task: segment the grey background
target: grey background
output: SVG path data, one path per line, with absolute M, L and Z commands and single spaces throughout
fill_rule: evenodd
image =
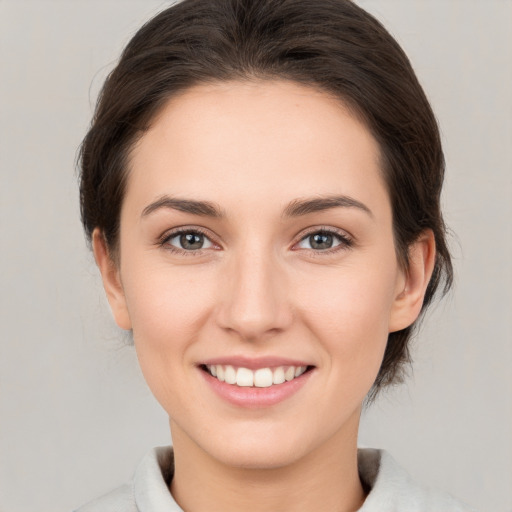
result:
M 120 51 L 140 24 L 166 4 L 158 1 L 84 0 L 0 0 L 0 239 L 1 243 L 0 436 L 0 512 L 67 511 L 129 479 L 137 462 L 151 446 L 170 443 L 166 416 L 152 397 L 139 372 L 134 353 L 113 324 L 93 261 L 85 246 L 80 226 L 74 165 L 76 149 L 88 125 L 97 91 Z M 415 344 L 415 369 L 407 385 L 386 394 L 364 415 L 360 440 L 365 445 L 387 448 L 419 480 L 458 495 L 481 511 L 512 511 L 512 265 L 511 205 L 512 183 L 512 2 L 507 0 L 359 0 L 360 4 L 380 18 L 406 49 L 439 117 L 445 145 L 448 171 L 444 199 L 447 222 L 456 234 L 452 240 L 457 276 L 456 291 L 430 314 Z

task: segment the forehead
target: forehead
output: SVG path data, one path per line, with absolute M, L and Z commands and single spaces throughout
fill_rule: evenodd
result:
M 257 204 L 258 200 L 281 205 L 298 197 L 335 194 L 358 195 L 358 199 L 368 202 L 387 200 L 379 162 L 379 146 L 369 131 L 342 102 L 317 89 L 285 81 L 254 81 L 217 83 L 193 87 L 170 99 L 153 121 L 131 152 L 128 183 L 125 201 L 136 202 L 139 209 L 159 195 L 184 195 L 198 199 L 213 199 L 217 202 L 235 203 L 242 201 Z

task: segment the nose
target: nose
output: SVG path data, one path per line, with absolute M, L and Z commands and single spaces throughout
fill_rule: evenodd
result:
M 269 253 L 253 249 L 248 249 L 238 257 L 233 257 L 228 269 L 225 273 L 221 287 L 222 298 L 217 314 L 217 322 L 222 329 L 236 334 L 242 339 L 248 341 L 258 341 L 286 330 L 290 325 L 293 319 L 293 313 L 288 298 L 289 292 L 286 275 L 282 268 Z

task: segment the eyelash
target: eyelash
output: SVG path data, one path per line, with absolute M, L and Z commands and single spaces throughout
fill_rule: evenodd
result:
M 173 253 L 188 256 L 198 256 L 203 254 L 206 249 L 188 250 L 177 247 L 169 244 L 169 241 L 178 236 L 185 234 L 201 235 L 206 239 L 214 246 L 219 246 L 212 239 L 208 232 L 198 227 L 185 227 L 181 228 L 178 228 L 164 234 L 159 240 L 158 245 L 163 248 Z
M 352 237 L 345 232 L 331 227 L 322 227 L 313 228 L 306 232 L 301 234 L 297 241 L 293 243 L 292 249 L 313 235 L 331 235 L 340 242 L 336 246 L 322 250 L 306 249 L 311 254 L 318 257 L 335 253 L 352 248 L 354 245 L 354 241 Z M 293 249 L 297 251 L 301 249 Z
M 305 249 L 315 256 L 320 256 L 334 253 L 352 248 L 354 244 L 354 240 L 344 232 L 330 227 L 316 227 L 305 233 L 302 233 L 300 237 L 292 246 L 292 250 L 301 250 L 293 248 L 313 235 L 330 235 L 337 239 L 339 243 L 333 247 L 321 250 Z M 185 227 L 178 228 L 164 234 L 158 241 L 159 246 L 173 253 L 188 256 L 198 256 L 203 254 L 206 249 L 188 250 L 171 245 L 169 241 L 183 234 L 188 234 L 201 235 L 211 243 L 214 247 L 219 245 L 213 241 L 211 236 L 204 230 L 198 227 Z

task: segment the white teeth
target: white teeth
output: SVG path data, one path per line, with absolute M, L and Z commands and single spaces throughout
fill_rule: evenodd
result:
M 237 386 L 246 387 L 252 387 L 254 383 L 254 379 L 255 375 L 252 371 L 246 368 L 238 368 L 236 376 L 236 382 Z
M 237 381 L 236 372 L 233 366 L 228 365 L 225 367 L 224 376 L 225 382 L 229 384 L 235 384 Z
M 286 381 L 292 381 L 295 376 L 295 368 L 293 367 L 288 367 L 285 372 L 285 377 Z
M 273 384 L 281 384 L 285 382 L 285 374 L 284 369 L 283 367 L 279 367 L 274 370 L 273 375 Z
M 258 387 L 263 388 L 281 384 L 285 382 L 301 376 L 306 370 L 307 366 L 282 366 L 274 368 L 261 368 L 254 371 L 243 367 L 236 368 L 231 365 L 208 365 L 207 368 L 210 374 L 222 382 L 241 387 Z
M 305 366 L 300 366 L 302 367 L 298 367 L 295 369 L 295 373 L 294 375 L 295 377 L 299 377 L 301 375 L 305 372 L 306 368 Z
M 272 369 L 268 368 L 257 369 L 254 375 L 254 385 L 257 387 L 270 387 L 273 382 L 273 378 Z

